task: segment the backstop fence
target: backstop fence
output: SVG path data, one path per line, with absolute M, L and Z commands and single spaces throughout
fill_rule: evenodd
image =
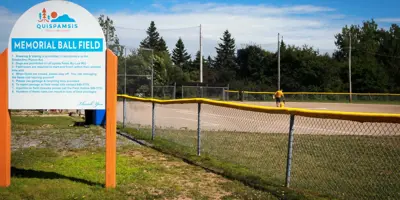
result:
M 172 86 L 166 85 L 162 86 L 153 86 L 154 96 L 154 98 L 161 99 L 175 99 L 176 97 L 176 85 L 170 85 Z
M 386 93 L 347 93 L 313 92 L 284 92 L 285 97 L 288 101 L 307 102 L 349 102 L 351 97 L 353 102 L 372 102 L 379 103 L 383 102 L 388 103 L 400 104 L 400 94 Z M 225 92 L 228 98 L 235 101 L 241 100 L 246 101 L 275 101 L 272 97 L 275 92 L 263 92 L 247 91 L 243 91 L 227 90 Z
M 226 95 L 226 91 L 230 90 L 229 89 L 228 87 L 224 87 L 206 86 L 181 86 L 181 95 L 182 99 L 185 98 L 205 98 L 217 100 L 227 100 L 230 98 Z
M 323 111 L 289 108 L 277 108 L 219 101 L 200 98 L 173 100 L 146 99 L 124 95 L 119 95 L 120 100 L 126 100 L 118 103 L 118 118 L 122 132 L 127 133 L 139 140 L 144 140 L 161 150 L 184 158 L 214 171 L 255 186 L 266 189 L 285 199 L 292 195 L 313 196 L 342 199 L 400 199 L 400 114 L 357 113 L 351 112 Z

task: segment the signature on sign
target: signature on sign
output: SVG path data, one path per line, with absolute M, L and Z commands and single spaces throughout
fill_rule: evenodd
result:
M 79 106 L 93 106 L 95 108 L 99 106 L 103 106 L 104 105 L 96 101 L 86 102 L 88 101 L 83 101 L 79 103 Z

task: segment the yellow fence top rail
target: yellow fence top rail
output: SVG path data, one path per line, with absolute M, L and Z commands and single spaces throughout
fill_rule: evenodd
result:
M 319 94 L 322 95 L 350 95 L 350 93 L 339 92 L 284 92 L 284 94 L 297 95 L 295 94 L 302 95 L 300 94 L 307 95 Z M 400 94 L 392 93 L 351 93 L 353 95 L 364 95 L 381 96 L 400 96 Z M 262 92 L 250 91 L 242 91 L 246 94 L 275 94 L 275 92 L 266 92 L 260 91 Z M 230 93 L 237 93 L 240 91 L 236 90 L 225 90 L 225 92 Z
M 318 118 L 333 119 L 348 120 L 360 122 L 377 122 L 396 123 L 400 124 L 400 114 L 393 114 L 373 113 L 353 112 L 331 111 L 323 110 L 325 111 L 316 110 L 312 110 L 297 108 L 282 108 L 263 106 L 246 104 L 240 103 L 226 102 L 213 100 L 202 98 L 175 99 L 173 100 L 164 100 L 145 98 L 135 97 L 127 95 L 117 95 L 120 97 L 130 99 L 135 101 L 162 104 L 179 104 L 200 103 L 223 107 L 231 108 L 249 111 L 268 113 L 275 114 L 292 114 L 300 116 Z

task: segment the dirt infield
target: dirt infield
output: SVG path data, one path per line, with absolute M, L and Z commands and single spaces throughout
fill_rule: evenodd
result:
M 273 114 L 252 112 L 214 106 L 208 105 L 202 105 L 201 110 L 201 129 L 204 131 L 230 131 L 249 132 L 272 133 L 287 133 L 289 130 L 289 115 Z M 400 124 L 370 123 L 361 123 L 341 120 L 321 119 L 302 117 L 296 117 L 295 120 L 294 130 L 296 134 L 362 135 L 400 135 Z M 176 104 L 174 105 L 156 105 L 155 112 L 155 116 L 156 129 L 161 128 L 168 128 L 197 130 L 197 104 Z M 362 112 L 389 113 L 400 113 L 400 105 L 359 104 L 327 103 L 308 103 L 288 102 L 285 107 L 291 107 L 320 110 L 328 110 Z M 142 126 L 151 126 L 152 107 L 151 103 L 131 102 L 127 102 L 126 120 L 128 124 L 132 124 Z M 118 121 L 122 122 L 123 116 L 122 102 L 118 102 Z M 274 102 L 238 102 L 243 103 L 270 106 L 274 106 Z
M 296 108 L 302 108 L 316 110 L 332 110 L 336 111 L 355 112 L 362 112 L 383 113 L 400 113 L 400 105 L 382 104 L 361 104 L 339 103 L 327 103 L 305 102 L 286 102 L 286 103 L 285 107 Z M 258 105 L 269 106 L 275 106 L 275 102 L 235 102 L 237 103 L 241 103 Z

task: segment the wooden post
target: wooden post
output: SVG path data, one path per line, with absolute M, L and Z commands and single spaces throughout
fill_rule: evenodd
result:
M 116 124 L 117 118 L 116 120 L 117 112 L 116 114 L 117 98 L 117 70 L 118 62 L 117 57 L 111 50 L 107 49 L 106 52 L 106 114 L 106 178 L 106 188 L 116 188 Z
M 10 114 L 8 108 L 8 49 L 4 49 L 6 50 L 0 55 L 0 187 L 7 187 L 10 185 L 11 175 L 11 125 Z

